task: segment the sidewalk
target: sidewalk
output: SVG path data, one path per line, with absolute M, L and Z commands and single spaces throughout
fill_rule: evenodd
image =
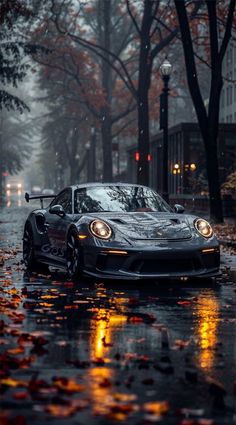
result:
M 236 248 L 232 248 L 227 240 L 225 245 L 223 240 L 222 242 L 224 243 L 219 242 L 221 243 L 221 270 L 226 272 L 231 278 L 235 283 L 236 281 Z
M 232 220 L 225 220 L 225 223 L 221 224 L 213 224 L 212 226 L 215 234 L 217 238 L 221 245 L 226 247 L 233 248 L 235 249 L 235 253 L 236 255 L 236 223 L 235 219 L 230 219 Z
M 213 229 L 220 244 L 221 248 L 221 269 L 226 271 L 228 273 L 232 280 L 236 282 L 236 221 L 233 217 L 232 219 L 225 219 L 225 224 L 219 224 L 213 225 Z

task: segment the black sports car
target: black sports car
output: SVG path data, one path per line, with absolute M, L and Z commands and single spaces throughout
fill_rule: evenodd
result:
M 24 229 L 23 244 L 23 256 L 25 264 L 29 268 L 44 264 L 66 269 L 70 277 L 74 277 L 80 274 L 95 277 L 114 279 L 146 279 L 215 276 L 219 274 L 220 255 L 218 242 L 213 234 L 210 224 L 205 220 L 192 215 L 183 214 L 184 208 L 177 204 L 172 209 L 156 192 L 145 186 L 119 183 L 91 183 L 67 187 L 57 195 L 25 195 L 27 201 L 37 198 L 41 200 L 41 208 L 32 211 L 27 218 Z M 43 208 L 43 199 L 54 198 L 47 208 Z

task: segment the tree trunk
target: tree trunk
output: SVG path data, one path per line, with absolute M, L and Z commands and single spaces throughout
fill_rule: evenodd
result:
M 232 25 L 232 18 L 235 5 L 235 1 L 231 1 L 230 12 L 230 18 L 227 22 L 227 27 L 220 51 L 218 50 L 217 17 L 216 18 L 215 2 L 207 2 L 210 33 L 211 72 L 211 82 L 208 112 L 207 113 L 200 90 L 195 62 L 192 39 L 187 16 L 186 7 L 184 0 L 175 0 L 175 4 L 178 16 L 181 32 L 189 88 L 197 116 L 201 134 L 204 142 L 205 148 L 207 169 L 209 190 L 210 216 L 211 220 L 217 223 L 223 223 L 223 213 L 220 189 L 219 173 L 218 168 L 218 139 L 219 117 L 219 105 L 222 86 L 222 63 L 225 51 L 230 38 L 230 25 Z M 224 51 L 222 49 L 223 45 Z
M 149 0 L 145 0 L 144 12 L 140 34 L 140 39 L 141 43 L 140 47 L 139 64 L 138 91 L 137 95 L 138 109 L 138 146 L 139 156 L 137 174 L 137 180 L 139 184 L 149 185 L 149 163 L 148 159 L 150 139 L 149 138 L 149 107 L 148 96 L 150 85 L 151 68 L 150 51 L 150 29 L 152 22 L 152 12 L 153 2 Z
M 70 184 L 73 185 L 77 183 L 77 184 L 80 182 L 76 181 L 77 177 L 77 161 L 74 162 L 74 166 L 72 161 L 71 160 L 70 169 Z
M 3 170 L 1 164 L 0 165 L 0 206 L 4 205 L 3 204 L 4 196 L 3 179 L 2 170 Z
M 206 152 L 207 165 L 209 189 L 210 211 L 211 220 L 216 223 L 223 223 L 224 220 L 223 215 L 223 210 L 221 198 L 219 170 L 218 145 L 219 121 L 220 97 L 223 84 L 222 77 L 222 63 L 217 63 L 212 69 L 212 76 L 211 81 L 212 81 L 210 93 L 208 117 L 208 140 L 204 140 Z
M 148 93 L 148 88 L 142 82 L 142 88 L 140 87 L 138 95 L 138 147 L 139 157 L 137 175 L 137 180 L 138 184 L 149 185 L 149 164 L 148 160 L 149 148 L 149 116 Z
M 113 178 L 112 171 L 112 128 L 110 111 L 110 107 L 108 106 L 109 107 L 104 107 L 102 110 L 103 115 L 101 125 L 102 147 L 103 145 L 103 181 L 110 182 L 112 182 L 112 176 Z
M 112 181 L 112 132 L 111 109 L 112 87 L 112 69 L 109 64 L 110 39 L 111 35 L 111 2 L 106 0 L 102 0 L 100 4 L 101 4 L 101 15 L 102 19 L 103 29 L 101 36 L 102 40 L 102 44 L 106 50 L 104 54 L 107 60 L 102 60 L 102 84 L 105 95 L 105 100 L 106 104 L 101 109 L 101 131 L 103 151 L 103 181 Z
M 215 145 L 216 141 L 210 144 L 209 141 L 209 137 L 211 140 L 212 129 L 208 128 L 208 135 L 206 140 L 204 140 L 206 152 L 206 160 L 208 177 L 209 193 L 209 197 L 210 217 L 213 222 L 218 223 L 223 222 L 223 215 L 221 197 L 219 179 L 218 162 L 217 149 Z

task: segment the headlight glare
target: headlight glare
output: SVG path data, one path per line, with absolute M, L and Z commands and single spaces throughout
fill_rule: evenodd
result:
M 104 239 L 108 239 L 111 237 L 112 233 L 112 231 L 109 225 L 103 221 L 101 220 L 93 220 L 90 225 L 90 229 L 93 235 L 99 238 Z
M 213 230 L 211 226 L 206 220 L 202 219 L 196 219 L 194 223 L 196 229 L 200 235 L 206 238 L 210 238 L 213 234 Z

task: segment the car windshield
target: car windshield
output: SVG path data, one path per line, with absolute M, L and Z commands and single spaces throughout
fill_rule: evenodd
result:
M 168 204 L 154 191 L 146 187 L 138 186 L 117 186 L 99 186 L 82 188 L 75 191 L 75 213 L 109 212 L 140 212 L 144 211 L 157 212 L 171 212 L 172 210 Z

